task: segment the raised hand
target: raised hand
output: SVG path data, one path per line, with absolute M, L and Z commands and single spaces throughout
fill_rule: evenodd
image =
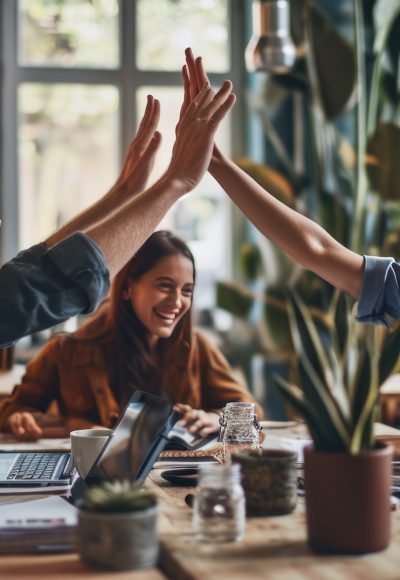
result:
M 151 95 L 148 95 L 146 108 L 137 133 L 130 145 L 128 151 L 125 161 L 120 174 L 115 184 L 112 189 L 112 192 L 119 191 L 122 196 L 135 194 L 143 191 L 146 187 L 148 179 L 154 164 L 155 157 L 161 142 L 161 134 L 156 130 L 158 125 L 160 114 L 160 102 Z
M 208 77 L 204 69 L 203 64 L 202 57 L 198 57 L 195 59 L 191 49 L 187 48 L 185 51 L 186 63 L 182 69 L 182 75 L 184 87 L 184 100 L 181 109 L 181 118 L 191 102 L 198 94 L 201 90 L 209 81 Z M 224 156 L 215 143 L 214 144 L 211 161 L 211 165 L 216 162 L 220 161 Z
M 229 81 L 225 81 L 219 91 L 215 94 L 209 83 L 205 84 L 197 95 L 188 103 L 187 86 L 181 112 L 181 117 L 176 128 L 176 139 L 170 164 L 166 172 L 165 177 L 174 181 L 183 193 L 192 190 L 199 182 L 208 168 L 213 150 L 215 135 L 219 124 L 235 103 L 235 96 L 231 93 L 233 84 Z

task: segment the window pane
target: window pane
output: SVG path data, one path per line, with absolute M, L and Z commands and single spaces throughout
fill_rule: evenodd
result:
M 18 4 L 19 8 L 19 63 L 29 66 L 98 67 L 105 68 L 116 68 L 119 62 L 118 45 L 118 0 L 20 0 Z
M 25 247 L 44 239 L 59 226 L 82 209 L 87 207 L 110 187 L 118 171 L 118 90 L 114 87 L 102 86 L 25 84 L 19 88 L 19 135 L 20 247 Z
M 214 288 L 216 279 L 226 279 L 230 274 L 230 264 L 227 258 L 230 254 L 230 225 L 229 198 L 210 175 L 206 174 L 197 188 L 174 206 L 161 223 L 159 228 L 170 229 L 188 242 L 195 256 L 197 269 L 196 296 L 196 308 L 211 308 L 214 304 Z M 147 94 L 152 94 L 161 101 L 161 116 L 159 126 L 162 136 L 162 143 L 151 179 L 156 179 L 166 168 L 170 159 L 183 91 L 179 88 L 144 87 L 137 91 L 139 115 L 144 111 Z M 218 130 L 217 140 L 218 144 L 225 153 L 230 154 L 230 128 L 229 121 L 225 121 Z
M 202 54 L 208 72 L 223 72 L 229 70 L 228 17 L 228 0 L 199 0 L 194 3 L 187 0 L 156 0 L 137 0 L 137 65 L 139 69 L 160 70 L 180 70 L 183 62 L 185 48 L 191 46 L 196 54 Z

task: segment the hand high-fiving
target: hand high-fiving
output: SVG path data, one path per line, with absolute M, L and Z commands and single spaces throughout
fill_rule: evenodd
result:
M 176 128 L 176 139 L 170 164 L 165 174 L 166 178 L 174 180 L 182 192 L 187 192 L 194 188 L 199 182 L 208 168 L 213 150 L 215 135 L 219 124 L 234 104 L 236 99 L 232 92 L 232 85 L 231 81 L 225 81 L 219 91 L 215 93 L 211 87 L 206 76 L 202 87 L 197 92 L 198 82 L 191 90 L 188 76 L 184 71 L 183 75 L 185 90 L 180 119 Z

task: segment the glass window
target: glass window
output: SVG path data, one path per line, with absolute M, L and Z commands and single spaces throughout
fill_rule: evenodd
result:
M 193 2 L 186 0 L 137 0 L 137 65 L 139 69 L 175 71 L 181 69 L 182 57 L 185 48 L 191 46 L 197 54 L 201 54 L 207 66 L 208 72 L 226 72 L 229 68 L 228 15 L 228 0 L 197 0 Z
M 19 59 L 21 64 L 29 66 L 95 67 L 108 68 L 114 68 L 118 66 L 119 59 L 118 48 L 118 0 L 87 0 L 83 1 L 71 0 L 20 0 L 18 4 L 19 10 Z
M 25 247 L 44 239 L 58 227 L 82 209 L 87 207 L 110 187 L 117 172 L 119 161 L 118 134 L 118 89 L 108 86 L 41 84 L 29 83 L 20 86 L 18 95 L 19 117 L 20 247 Z

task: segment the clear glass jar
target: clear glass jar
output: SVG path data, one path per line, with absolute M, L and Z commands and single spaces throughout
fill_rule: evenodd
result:
M 223 457 L 224 461 L 230 461 L 231 453 L 242 447 L 259 448 L 259 435 L 261 428 L 255 412 L 255 403 L 247 402 L 233 402 L 227 404 L 224 409 L 220 421 L 221 428 L 220 433 L 220 438 L 223 448 Z
M 240 482 L 240 464 L 219 464 L 200 465 L 199 474 L 199 480 L 194 501 L 193 512 L 193 526 L 198 539 L 205 542 L 227 542 L 240 540 L 244 536 L 245 526 L 245 498 L 243 489 Z

